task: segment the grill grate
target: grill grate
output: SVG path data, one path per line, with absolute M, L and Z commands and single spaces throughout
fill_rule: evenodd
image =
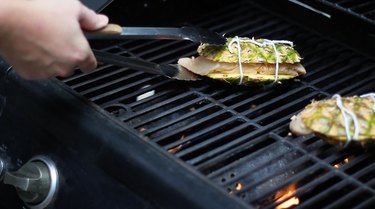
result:
M 288 125 L 290 117 L 299 111 L 313 99 L 319 100 L 337 93 L 344 95 L 362 94 L 375 90 L 375 86 L 372 81 L 375 77 L 375 62 L 312 32 L 299 28 L 249 4 L 241 1 L 213 13 L 193 23 L 200 26 L 231 35 L 265 37 L 272 39 L 287 39 L 295 41 L 297 50 L 305 57 L 303 64 L 309 73 L 299 79 L 286 82 L 276 87 L 268 86 L 258 88 L 231 86 L 206 79 L 198 82 L 179 82 L 125 68 L 103 65 L 91 74 L 78 74 L 63 80 L 71 88 L 100 106 L 126 125 L 138 130 L 140 136 L 160 146 L 166 151 L 200 171 L 204 175 L 227 191 L 229 195 L 237 196 L 249 204 L 258 208 L 272 208 L 294 197 L 299 197 L 300 204 L 295 208 L 370 208 L 375 202 L 375 153 L 357 148 L 341 150 L 315 137 L 296 137 L 289 135 Z M 162 63 L 174 63 L 180 57 L 195 55 L 196 45 L 191 43 L 175 41 L 127 41 L 104 49 L 113 53 L 141 58 Z M 297 189 L 288 196 L 277 203 L 278 193 L 288 188 Z M 343 5 L 353 1 L 332 1 L 334 4 Z

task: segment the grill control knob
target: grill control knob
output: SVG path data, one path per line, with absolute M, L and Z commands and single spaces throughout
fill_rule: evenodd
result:
M 53 162 L 46 158 L 41 156 L 32 159 L 22 166 L 19 170 L 13 172 L 5 171 L 3 182 L 6 184 L 13 185 L 16 189 L 19 196 L 24 202 L 27 206 L 31 208 L 38 209 L 46 208 L 51 202 L 57 190 L 58 176 L 57 170 Z

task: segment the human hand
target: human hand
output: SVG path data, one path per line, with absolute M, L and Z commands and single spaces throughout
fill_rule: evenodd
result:
M 98 15 L 93 11 L 89 9 L 76 0 L 20 0 L 16 1 L 12 0 L 0 0 L 0 54 L 9 64 L 13 65 L 14 70 L 22 77 L 26 79 L 45 79 L 54 76 L 67 76 L 71 75 L 76 67 L 80 68 L 84 72 L 88 72 L 96 68 L 97 63 L 89 44 L 81 29 L 88 30 L 95 30 L 104 27 L 108 22 L 108 18 L 103 15 Z

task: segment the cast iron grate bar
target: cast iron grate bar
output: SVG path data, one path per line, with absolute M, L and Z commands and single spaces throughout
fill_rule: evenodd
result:
M 159 125 L 156 129 L 155 126 L 148 129 L 144 131 L 145 136 L 146 135 L 150 135 L 156 132 L 169 127 L 177 123 L 182 122 L 189 119 L 194 117 L 194 121 L 200 115 L 205 114 L 205 111 L 210 112 L 218 112 L 222 109 L 218 107 L 213 105 L 206 105 L 201 108 L 197 109 L 193 108 L 189 109 L 195 111 L 191 111 L 185 114 L 180 116 L 179 118 L 175 120 L 171 120 L 167 122 L 161 126 Z
M 212 123 L 216 120 L 219 121 L 227 119 L 233 116 L 231 114 L 224 111 L 217 111 L 207 117 L 200 118 L 192 123 L 186 124 L 183 128 L 177 129 L 169 130 L 169 132 L 165 134 L 159 134 L 161 133 L 151 135 L 151 139 L 156 142 L 163 141 L 166 139 L 170 138 L 170 137 L 182 134 L 181 136 L 185 134 L 186 133 L 188 133 L 192 130 L 201 130 L 204 132 L 206 130 L 201 128 L 204 126 L 206 128 Z
M 192 147 L 183 150 L 177 153 L 176 156 L 181 158 L 187 161 L 191 164 L 196 164 L 204 159 L 207 159 L 216 155 L 226 149 L 230 149 L 227 147 L 233 146 L 233 141 L 232 137 L 241 136 L 248 133 L 252 133 L 257 128 L 253 125 L 249 124 L 241 124 L 234 128 L 221 134 L 215 136 L 207 139 L 200 143 Z M 206 149 L 211 149 L 210 152 L 204 151 Z M 219 144 L 219 146 L 215 147 L 216 144 Z
M 307 151 L 298 147 L 295 148 L 301 151 L 301 152 L 305 152 L 305 154 L 310 156 L 312 160 L 318 162 L 324 167 L 329 170 L 334 171 L 339 176 L 340 176 L 357 184 L 362 188 L 364 188 L 370 191 L 375 194 L 375 190 L 371 188 L 367 185 L 362 182 L 343 172 L 336 172 L 342 170 L 339 170 L 333 165 L 329 162 L 323 158 L 319 158 L 319 155 L 312 152 L 312 150 Z M 338 154 L 351 156 L 353 153 L 358 152 L 362 155 L 368 155 L 373 159 L 374 157 L 373 153 L 372 152 L 364 153 L 364 150 L 358 148 L 356 148 L 360 150 L 357 150 L 354 148 L 350 150 L 346 150 L 346 152 L 340 152 L 340 149 L 335 147 L 329 146 L 326 147 L 333 149 L 328 154 L 334 155 Z M 292 144 L 294 143 L 286 139 L 286 138 L 275 135 L 278 139 L 288 144 Z M 368 160 L 370 161 L 367 161 L 368 164 L 372 164 L 373 160 Z M 320 151 L 323 149 L 319 149 L 315 148 L 316 151 Z M 346 163 L 350 162 L 350 159 L 347 160 L 349 161 L 344 163 Z M 339 165 L 340 168 L 343 165 Z M 369 171 L 371 170 L 366 170 Z
M 354 209 L 361 209 L 372 208 L 375 203 L 375 200 L 373 199 L 369 199 L 365 201 L 364 201 L 356 206 Z
M 219 178 L 222 184 L 228 181 L 220 176 L 225 172 L 230 172 L 234 169 L 242 164 L 255 158 L 264 155 L 264 153 L 268 153 L 275 152 L 274 146 L 280 145 L 274 141 L 271 142 L 277 145 L 267 146 L 254 146 L 254 144 L 259 144 L 259 142 L 264 141 L 262 136 L 257 143 L 253 140 L 249 142 L 242 145 L 241 148 L 237 147 L 231 151 L 231 156 L 229 156 L 227 152 L 225 155 L 225 160 L 222 156 L 218 156 L 212 159 L 206 161 L 199 165 L 195 167 L 203 173 L 208 173 L 207 177 L 212 178 L 210 179 Z M 277 149 L 270 160 L 276 159 L 281 157 L 289 151 L 289 149 Z M 215 171 L 213 172 L 207 169 L 217 165 L 216 159 L 223 158 L 220 168 L 215 168 Z M 223 167 L 223 165 L 227 164 L 230 162 L 234 162 L 227 166 Z M 251 153 L 247 155 L 247 153 Z
M 233 118 L 229 118 L 225 120 L 224 120 L 205 129 L 205 133 L 202 134 L 208 135 L 210 131 L 215 131 L 221 127 L 225 127 L 227 129 L 223 129 L 222 131 L 229 130 L 234 127 L 238 128 L 242 128 L 242 126 L 246 126 L 244 124 L 245 122 L 238 119 Z M 179 140 L 169 144 L 165 146 L 165 149 L 168 150 L 177 147 L 182 144 L 189 144 L 190 147 L 198 142 L 196 141 L 200 141 L 203 137 L 201 137 L 202 132 L 193 132 L 192 134 L 187 136 L 183 135 L 183 137 Z M 179 153 L 180 156 L 183 153 Z M 225 124 L 230 124 L 232 125 L 227 125 Z M 235 130 L 230 130 L 233 131 Z
M 183 102 L 178 102 L 182 104 L 181 105 L 174 107 L 170 109 L 166 109 L 166 110 L 162 112 L 158 111 L 160 113 L 158 113 L 146 118 L 146 117 L 139 123 L 133 123 L 133 125 L 136 129 L 137 128 L 144 126 L 149 123 L 154 122 L 152 121 L 162 120 L 162 118 L 167 116 L 173 114 L 174 112 L 181 111 L 181 109 L 186 109 L 186 108 L 190 109 L 186 112 L 192 112 L 189 110 L 194 110 L 199 108 L 197 106 L 196 108 L 192 105 L 200 103 L 205 106 L 209 103 L 205 101 L 198 97 L 196 98 L 192 97 L 192 98 Z M 175 101 L 172 101 L 172 103 L 175 103 Z
M 371 82 L 375 77 L 375 62 L 352 51 L 315 33 L 288 23 L 245 1 L 240 1 L 208 14 L 192 23 L 232 36 L 234 35 L 294 40 L 297 49 L 304 58 L 302 62 L 309 74 L 277 86 L 249 87 L 230 86 L 206 79 L 196 82 L 181 82 L 124 68 L 103 64 L 95 72 L 88 74 L 78 74 L 62 80 L 79 93 L 102 107 L 127 126 L 137 130 L 141 138 L 159 146 L 168 153 L 199 171 L 209 179 L 222 187 L 230 195 L 236 196 L 255 208 L 274 208 L 290 199 L 299 198 L 300 204 L 295 208 L 331 208 L 347 206 L 351 208 L 367 207 L 375 202 L 375 169 L 374 158 L 375 154 L 362 149 L 339 149 L 314 136 L 298 137 L 289 134 L 288 124 L 291 116 L 298 112 L 313 99 L 320 100 L 338 93 L 345 95 L 362 94 L 375 90 Z M 126 56 L 136 57 L 160 63 L 174 63 L 181 57 L 196 55 L 196 45 L 188 42 L 176 41 L 126 41 L 101 49 Z M 350 6 L 352 11 L 370 13 L 362 9 L 372 5 L 362 0 L 360 4 Z M 340 2 L 331 0 L 337 6 L 348 6 L 351 1 Z M 284 199 L 279 195 L 285 190 L 292 190 Z
M 248 197 L 248 201 L 253 202 L 269 195 L 274 192 L 274 187 L 278 184 L 283 183 L 284 178 L 289 175 L 290 171 L 295 169 L 298 170 L 301 166 L 311 162 L 308 161 L 308 156 L 302 156 L 301 158 L 288 162 L 280 162 L 285 163 L 283 167 L 278 167 L 277 163 L 279 163 L 280 159 L 276 159 L 275 161 L 270 161 L 268 166 L 267 163 L 258 169 L 260 170 L 254 170 L 254 173 L 264 174 L 262 176 L 258 176 L 256 180 L 246 185 L 240 190 L 234 192 L 238 194 L 243 193 L 243 191 L 249 192 L 257 187 L 261 187 L 265 184 L 270 184 L 265 187 L 266 192 L 262 191 Z M 266 174 L 266 170 L 268 169 L 269 165 L 274 166 L 274 172 Z M 243 174 L 242 177 L 248 177 L 248 174 L 246 175 Z M 274 181 L 270 181 L 271 178 Z

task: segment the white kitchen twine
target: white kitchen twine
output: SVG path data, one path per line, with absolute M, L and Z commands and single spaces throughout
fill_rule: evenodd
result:
M 347 138 L 347 142 L 345 146 L 349 144 L 349 142 L 353 139 L 358 140 L 359 138 L 359 136 L 360 128 L 358 119 L 355 114 L 351 111 L 345 108 L 342 103 L 342 99 L 340 95 L 339 94 L 335 94 L 332 98 L 336 98 L 336 104 L 340 110 L 342 114 L 343 119 L 345 124 L 345 129 Z M 347 116 L 348 116 L 353 120 L 354 126 L 354 133 L 353 138 L 350 134 L 350 126 L 349 121 Z
M 242 40 L 237 36 L 236 36 L 229 42 L 228 47 L 229 51 L 233 54 L 232 46 L 235 42 L 237 43 L 238 57 L 239 68 L 240 74 L 240 79 L 239 84 L 240 86 L 243 82 L 243 71 L 241 57 L 241 48 L 240 43 L 243 42 L 249 42 L 261 47 L 265 47 L 267 45 L 272 45 L 275 55 L 276 59 L 275 70 L 275 78 L 274 83 L 278 81 L 279 65 L 279 54 L 276 48 L 275 44 L 279 43 L 283 44 L 287 44 L 293 47 L 293 42 L 288 41 L 284 40 L 273 40 L 263 39 L 263 42 L 261 43 L 258 42 L 253 38 L 249 40 Z
M 373 110 L 375 113 L 375 93 L 370 93 L 362 95 L 359 97 L 368 97 L 372 98 L 374 104 L 373 105 Z

